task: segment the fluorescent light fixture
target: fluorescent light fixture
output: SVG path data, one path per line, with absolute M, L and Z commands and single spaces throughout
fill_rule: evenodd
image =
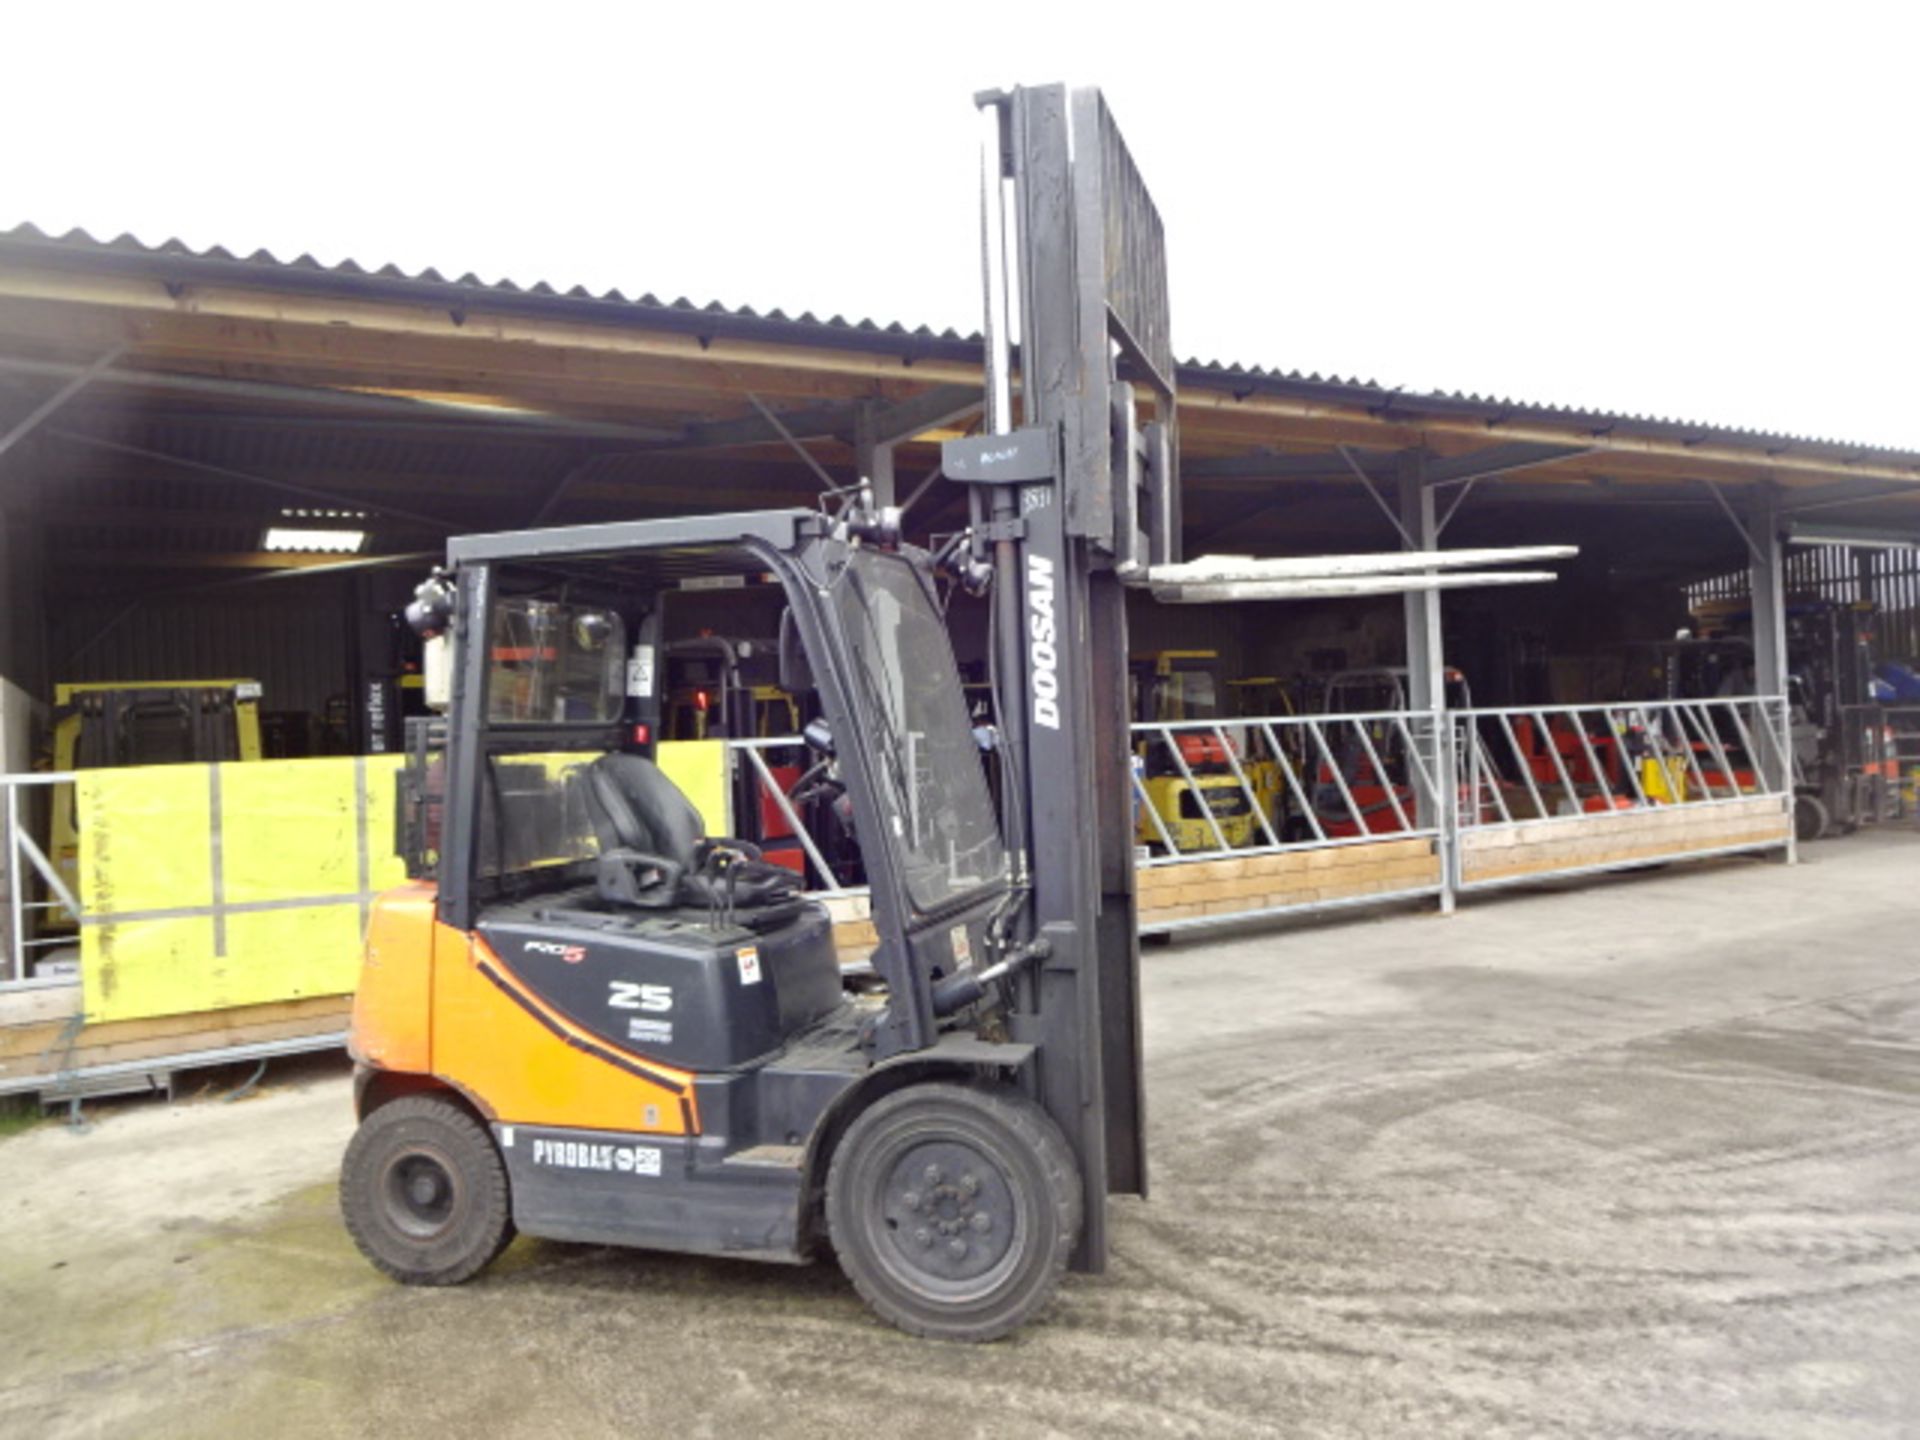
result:
M 305 528 L 274 526 L 266 530 L 262 544 L 266 551 L 339 554 L 350 554 L 360 552 L 368 536 L 365 530 Z
M 1788 520 L 1787 537 L 1790 543 L 1801 545 L 1833 545 L 1864 549 L 1887 550 L 1920 548 L 1920 530 L 1903 533 L 1898 529 Z

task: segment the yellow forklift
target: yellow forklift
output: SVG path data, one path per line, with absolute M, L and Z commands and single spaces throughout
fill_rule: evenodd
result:
M 1298 714 L 1287 680 L 1277 675 L 1243 677 L 1226 682 L 1231 701 L 1229 713 L 1240 721 L 1227 732 L 1243 741 L 1241 764 L 1258 805 L 1276 836 L 1284 831 L 1288 806 L 1283 766 L 1290 763 L 1297 768 L 1304 763 L 1305 739 L 1286 728 L 1248 725 L 1246 721 L 1270 721 Z M 1279 747 L 1290 747 L 1284 756 Z
M 1164 850 L 1163 834 L 1182 853 L 1215 849 L 1223 838 L 1229 848 L 1240 848 L 1261 839 L 1260 815 L 1278 832 L 1283 780 L 1279 760 L 1270 751 L 1263 731 L 1244 723 L 1246 700 L 1265 697 L 1267 681 L 1227 681 L 1221 656 L 1214 650 L 1164 650 L 1137 654 L 1129 661 L 1134 715 L 1138 722 L 1170 724 L 1233 719 L 1242 723 L 1222 724 L 1217 735 L 1212 727 L 1136 737 L 1135 748 L 1147 803 L 1136 819 L 1137 842 Z
M 52 723 L 52 767 L 55 772 L 166 764 L 256 761 L 262 758 L 260 707 L 262 687 L 256 680 L 225 680 L 126 682 L 73 682 L 56 685 Z M 77 894 L 79 845 L 73 785 L 53 786 L 50 832 L 50 858 L 63 881 Z M 71 929 L 77 920 L 60 909 L 48 912 L 50 929 Z
M 712 738 L 769 738 L 798 735 L 803 725 L 799 701 L 762 672 L 762 662 L 771 663 L 771 642 L 726 639 L 712 634 L 667 643 L 668 691 L 660 738 L 667 740 L 698 740 Z
M 1252 803 L 1235 775 L 1223 740 L 1209 729 L 1177 730 L 1135 736 L 1134 752 L 1145 802 L 1136 820 L 1137 843 L 1163 851 L 1170 842 L 1177 853 L 1217 849 L 1221 839 L 1234 849 L 1252 841 L 1256 827 Z M 1215 719 L 1222 714 L 1223 685 L 1221 656 L 1210 650 L 1164 650 L 1133 655 L 1129 668 L 1135 721 L 1173 725 Z

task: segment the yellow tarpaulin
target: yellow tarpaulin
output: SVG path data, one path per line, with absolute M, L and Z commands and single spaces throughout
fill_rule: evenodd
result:
M 394 777 L 399 756 L 107 769 L 82 774 L 75 786 L 80 835 L 83 999 L 89 1022 L 132 1019 L 351 992 L 355 984 L 366 909 L 375 894 L 405 878 L 393 844 Z
M 708 835 L 729 836 L 735 833 L 732 824 L 727 745 L 725 740 L 662 741 L 656 749 L 657 762 L 662 772 L 678 786 L 700 813 Z
M 406 878 L 394 844 L 395 775 L 403 757 L 382 756 L 106 769 L 82 773 L 76 784 L 84 1005 L 88 1022 L 126 1020 L 352 992 L 357 982 L 367 908 L 374 896 Z M 730 833 L 728 758 L 723 740 L 662 743 L 658 763 L 700 810 L 710 834 Z

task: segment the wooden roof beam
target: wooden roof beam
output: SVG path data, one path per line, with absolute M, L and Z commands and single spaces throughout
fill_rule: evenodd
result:
M 1265 450 L 1240 456 L 1185 459 L 1179 466 L 1182 479 L 1199 480 L 1274 482 L 1278 481 L 1351 480 L 1352 472 L 1337 452 L 1293 454 Z M 1355 461 L 1382 480 L 1393 478 L 1395 451 L 1351 449 Z

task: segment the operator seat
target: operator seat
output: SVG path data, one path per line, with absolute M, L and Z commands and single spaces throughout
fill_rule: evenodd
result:
M 741 840 L 707 838 L 701 815 L 684 794 L 653 762 L 637 755 L 615 753 L 595 759 L 584 771 L 586 806 L 601 850 L 596 862 L 596 888 L 602 900 L 614 905 L 653 909 L 700 907 L 730 913 L 797 910 L 800 878 L 790 870 L 762 861 L 759 848 Z M 758 923 L 775 917 L 756 913 L 747 923 Z

